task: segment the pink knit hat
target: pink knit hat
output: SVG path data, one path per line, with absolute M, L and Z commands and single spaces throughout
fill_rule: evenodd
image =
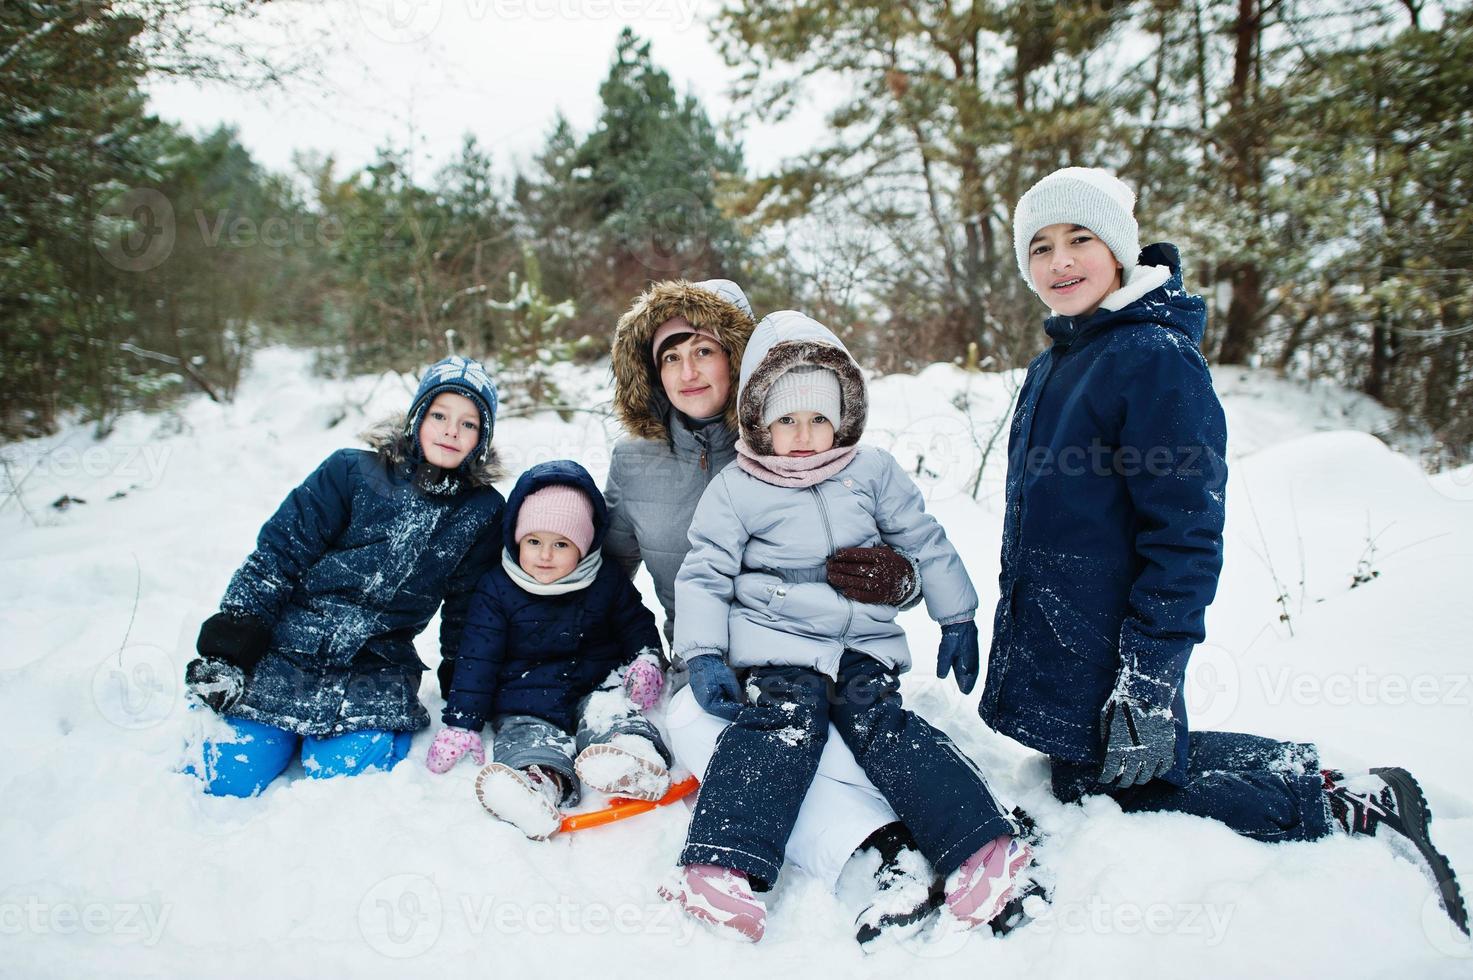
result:
M 571 540 L 580 553 L 580 557 L 586 557 L 594 537 L 593 509 L 586 495 L 575 487 L 558 484 L 545 487 L 527 496 L 522 503 L 518 513 L 514 536 L 519 544 L 526 535 L 539 531 L 559 534 Z
M 676 316 L 666 321 L 655 330 L 651 342 L 651 357 L 657 357 L 662 344 L 668 337 L 683 333 L 691 333 L 707 337 L 721 344 L 720 340 L 710 327 L 702 325 L 692 325 L 682 317 Z

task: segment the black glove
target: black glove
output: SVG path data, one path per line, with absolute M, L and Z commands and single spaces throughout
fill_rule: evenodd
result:
M 741 688 L 731 667 L 720 656 L 704 653 L 685 662 L 689 671 L 689 683 L 696 701 L 710 714 L 732 721 L 745 703 Z
M 1100 776 L 1101 783 L 1117 785 L 1121 789 L 1142 785 L 1168 772 L 1175 765 L 1177 732 L 1175 721 L 1169 710 L 1150 708 L 1128 698 L 1113 696 L 1107 703 L 1102 713 L 1102 732 L 1107 742 L 1106 757 Z
M 202 702 L 218 714 L 222 714 L 237 702 L 244 692 L 246 676 L 240 666 L 212 657 L 198 657 L 187 664 L 185 674 L 186 688 Z
M 899 605 L 912 594 L 915 584 L 915 569 L 909 560 L 888 546 L 838 549 L 826 562 L 828 584 L 852 601 L 870 604 Z
M 202 625 L 197 642 L 197 650 L 201 657 L 222 660 L 238 667 L 246 673 L 251 673 L 269 648 L 272 636 L 272 628 L 259 619 L 232 611 L 222 611 L 208 618 Z

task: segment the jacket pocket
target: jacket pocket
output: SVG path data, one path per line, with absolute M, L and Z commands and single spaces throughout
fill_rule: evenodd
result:
M 1119 667 L 1119 621 L 1102 610 L 1092 608 L 1082 598 L 1040 585 L 1020 581 L 1014 587 L 1012 600 L 1011 633 L 1016 639 L 1015 646 L 1034 651 L 1059 649 L 1097 669 L 1114 673 Z

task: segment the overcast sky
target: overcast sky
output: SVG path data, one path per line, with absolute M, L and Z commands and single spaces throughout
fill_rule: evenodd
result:
M 598 86 L 608 71 L 619 31 L 626 24 L 651 43 L 654 61 L 669 72 L 678 90 L 696 94 L 718 123 L 733 113 L 726 91 L 737 73 L 723 64 L 711 41 L 708 24 L 722 0 L 276 0 L 260 21 L 243 29 L 250 45 L 284 53 L 294 47 L 323 49 L 322 79 L 255 91 L 189 82 L 161 82 L 150 88 L 152 107 L 160 116 L 201 132 L 223 122 L 234 126 L 257 160 L 273 170 L 287 170 L 295 150 L 316 150 L 337 156 L 340 175 L 371 160 L 376 147 L 390 140 L 402 147 L 413 141 L 421 178 L 454 154 L 467 130 L 492 151 L 498 170 L 505 175 L 539 148 L 558 109 L 583 133 L 595 122 Z M 741 132 L 750 172 L 769 168 L 796 150 L 792 140 L 806 131 L 810 140 L 820 116 L 816 110 L 780 126 L 751 126 Z

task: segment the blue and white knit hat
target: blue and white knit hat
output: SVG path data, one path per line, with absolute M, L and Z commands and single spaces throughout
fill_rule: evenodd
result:
M 488 459 L 498 402 L 497 387 L 481 363 L 461 356 L 450 356 L 430 366 L 422 377 L 407 417 L 405 436 L 409 439 L 411 451 L 417 458 L 420 454 L 418 432 L 426 411 L 437 395 L 448 391 L 470 398 L 477 406 L 481 419 L 480 438 L 475 448 L 462 464 L 462 468 L 472 463 L 484 464 Z
M 1122 267 L 1122 281 L 1129 282 L 1140 251 L 1139 228 L 1134 214 L 1135 196 L 1130 188 L 1109 172 L 1098 168 L 1067 167 L 1055 171 L 1035 183 L 1019 200 L 1014 213 L 1013 229 L 1016 257 L 1021 274 L 1032 290 L 1038 292 L 1029 268 L 1029 244 L 1040 229 L 1053 224 L 1066 223 L 1088 228 L 1108 247 Z

